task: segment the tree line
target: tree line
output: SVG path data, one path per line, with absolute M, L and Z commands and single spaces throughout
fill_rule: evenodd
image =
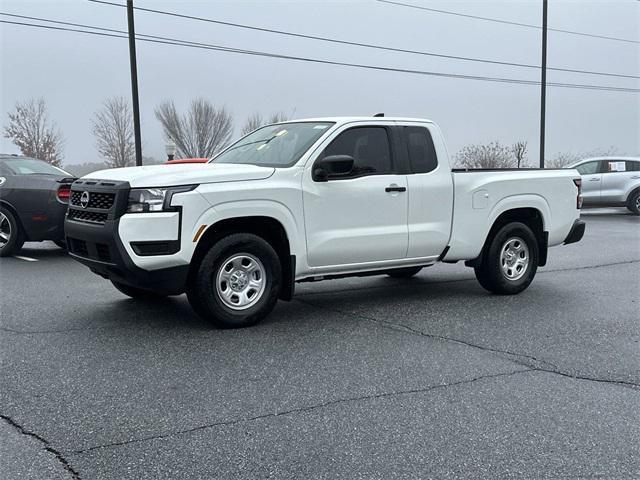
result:
M 204 98 L 194 98 L 184 112 L 179 112 L 172 100 L 164 100 L 154 110 L 156 119 L 160 122 L 166 139 L 174 142 L 177 148 L 177 158 L 210 158 L 231 142 L 234 130 L 233 116 L 223 107 L 219 107 Z M 62 165 L 64 138 L 60 129 L 49 117 L 45 100 L 41 97 L 17 102 L 13 111 L 8 114 L 8 121 L 3 134 L 15 144 L 23 155 L 40 159 L 57 166 Z M 96 148 L 108 168 L 132 166 L 135 162 L 134 130 L 132 111 L 129 103 L 124 97 L 116 96 L 106 99 L 98 111 L 94 113 L 91 123 Z M 508 146 L 497 141 L 484 144 L 474 144 L 463 147 L 453 158 L 456 166 L 464 168 L 519 168 L 533 166 L 529 163 L 527 141 L 521 140 Z M 591 156 L 620 154 L 614 146 L 607 149 L 581 153 L 561 152 L 545 160 L 546 168 L 561 168 Z M 264 125 L 284 121 L 289 117 L 281 111 L 266 117 L 257 112 L 247 118 L 240 129 L 242 136 Z
M 178 158 L 205 158 L 212 157 L 231 142 L 234 130 L 233 116 L 223 107 L 218 107 L 206 99 L 195 98 L 184 112 L 179 112 L 173 101 L 167 100 L 160 103 L 154 110 L 155 116 L 161 125 L 166 139 L 176 143 Z M 57 124 L 49 118 L 46 103 L 42 97 L 17 102 L 13 112 L 8 113 L 8 122 L 4 129 L 4 136 L 12 141 L 23 155 L 43 160 L 56 166 L 61 166 L 63 156 L 64 138 Z M 96 149 L 107 167 L 112 168 L 131 166 L 135 163 L 135 149 L 133 116 L 129 102 L 123 97 L 116 96 L 105 99 L 99 110 L 95 112 L 91 120 L 92 132 L 94 136 Z M 287 120 L 288 116 L 281 111 L 264 118 L 261 113 L 257 112 L 246 119 L 241 128 L 242 135 L 249 133 L 263 125 Z

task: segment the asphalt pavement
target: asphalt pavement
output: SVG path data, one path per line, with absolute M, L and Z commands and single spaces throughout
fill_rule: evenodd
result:
M 153 302 L 132 301 L 51 244 L 27 244 L 19 258 L 0 258 L 0 479 L 243 478 L 368 479 L 419 478 L 640 478 L 640 219 L 618 209 L 583 211 L 588 230 L 581 243 L 550 249 L 548 262 L 525 293 L 510 297 L 489 295 L 476 282 L 472 271 L 460 264 L 431 266 L 409 281 L 381 277 L 356 278 L 299 285 L 294 302 L 280 302 L 271 316 L 255 328 L 217 331 L 193 314 L 184 296 Z

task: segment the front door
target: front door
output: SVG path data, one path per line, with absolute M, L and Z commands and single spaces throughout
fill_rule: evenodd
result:
M 408 244 L 408 196 L 406 175 L 396 173 L 391 146 L 389 129 L 381 126 L 359 126 L 344 130 L 323 150 L 318 159 L 334 155 L 348 155 L 354 158 L 354 168 L 350 174 L 322 182 L 314 181 L 311 174 L 313 167 L 305 172 L 303 196 L 308 266 L 313 267 L 352 265 L 355 270 L 358 264 L 405 258 Z

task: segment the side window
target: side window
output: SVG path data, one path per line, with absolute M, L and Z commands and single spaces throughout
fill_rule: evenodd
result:
M 322 156 L 341 155 L 348 155 L 354 157 L 354 166 L 352 173 L 349 177 L 354 177 L 368 175 L 391 174 L 393 170 L 391 159 L 391 154 L 390 145 L 386 128 L 382 127 L 357 127 L 348 130 L 340 134 L 325 150 Z
M 603 173 L 607 173 L 622 172 L 626 171 L 626 162 L 618 160 L 612 160 L 610 161 L 604 161 L 604 168 Z
M 598 161 L 591 161 L 593 162 L 588 162 L 583 164 L 576 167 L 578 171 L 581 175 L 586 175 L 598 173 L 599 169 L 598 169 L 600 162 Z
M 626 161 L 626 170 L 629 171 L 640 171 L 640 161 Z
M 437 166 L 437 158 L 435 148 L 429 130 L 423 127 L 405 127 L 406 140 L 411 169 L 413 173 L 426 173 L 434 170 Z

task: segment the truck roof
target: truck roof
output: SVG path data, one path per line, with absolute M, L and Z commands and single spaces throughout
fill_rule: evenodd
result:
M 434 123 L 430 120 L 421 118 L 399 117 L 391 117 L 383 116 L 385 117 L 363 116 L 337 116 L 333 117 L 320 117 L 316 118 L 294 119 L 276 123 L 310 122 L 324 122 L 347 123 L 359 121 L 378 121 L 382 120 L 395 121 L 407 121 L 427 123 Z

